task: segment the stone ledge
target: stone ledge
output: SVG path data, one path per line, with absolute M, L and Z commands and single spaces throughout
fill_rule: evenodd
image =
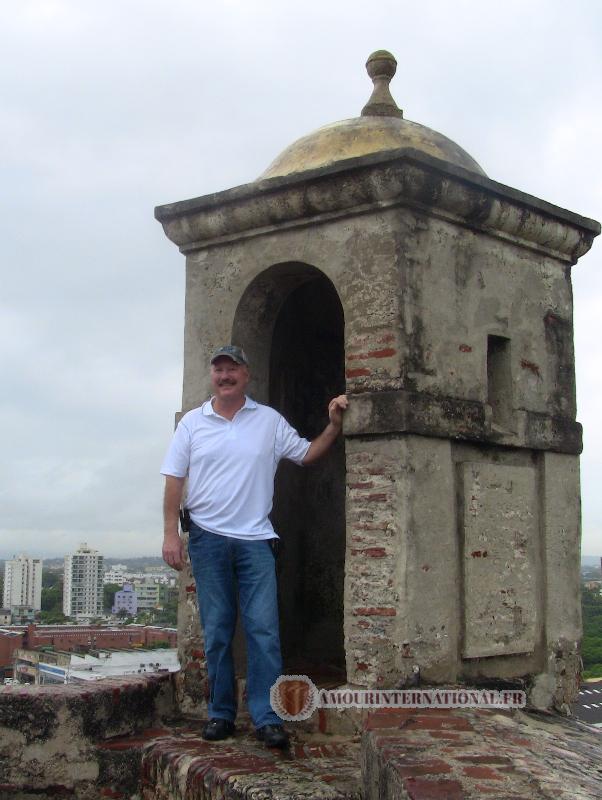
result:
M 48 780 L 45 786 L 29 781 L 18 785 L 0 780 L 0 800 L 38 800 L 42 797 L 65 797 L 81 800 L 108 798 L 115 800 L 229 800 L 254 797 L 275 800 L 361 800 L 375 800 L 452 798 L 466 800 L 489 797 L 523 800 L 592 800 L 599 797 L 599 758 L 602 733 L 591 727 L 551 714 L 465 709 L 417 709 L 364 710 L 360 713 L 364 736 L 309 733 L 300 724 L 291 723 L 292 743 L 290 752 L 268 751 L 255 740 L 248 716 L 239 717 L 236 736 L 216 744 L 202 741 L 197 720 L 174 719 L 161 728 L 149 728 L 128 736 L 111 738 L 93 744 L 98 773 L 94 779 L 83 777 L 84 764 L 78 782 Z M 64 750 L 74 743 L 63 741 Z
M 255 740 L 251 726 L 247 723 L 239 726 L 236 736 L 219 743 L 204 742 L 197 732 L 184 730 L 148 746 L 143 753 L 141 792 L 141 800 L 207 800 L 212 797 L 221 800 L 239 800 L 243 798 L 270 798 L 274 800 L 305 800 L 312 798 L 323 800 L 358 800 L 362 797 L 359 764 L 359 738 L 313 736 L 301 737 L 294 734 L 290 751 L 267 750 Z
M 443 798 L 450 800 L 470 800 L 489 796 L 529 800 L 593 800 L 600 797 L 599 757 L 602 735 L 594 729 L 554 715 L 541 715 L 523 712 L 497 712 L 485 710 L 417 709 L 385 709 L 368 715 L 362 743 L 362 768 L 365 800 L 392 800 L 400 797 L 424 800 Z
M 34 794 L 41 796 L 50 793 L 88 800 L 98 796 L 95 786 L 100 770 L 100 758 L 97 745 L 114 737 L 134 734 L 155 725 L 160 716 L 173 711 L 173 683 L 170 675 L 152 676 L 148 675 L 105 679 L 90 684 L 31 687 L 7 687 L 0 691 L 0 799 Z
M 347 436 L 361 436 L 406 433 L 500 445 L 573 454 L 579 454 L 582 449 L 582 429 L 580 424 L 567 417 L 560 417 L 520 409 L 515 412 L 518 431 L 514 432 L 499 432 L 492 427 L 487 404 L 482 402 L 402 390 L 368 391 L 350 395 L 350 405 L 345 417 L 343 433 Z

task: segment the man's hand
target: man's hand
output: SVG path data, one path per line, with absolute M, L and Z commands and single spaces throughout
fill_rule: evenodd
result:
M 171 567 L 177 570 L 181 570 L 184 564 L 184 558 L 183 543 L 180 536 L 177 532 L 174 534 L 166 534 L 163 541 L 162 554 L 163 560 Z
M 162 552 L 163 559 L 169 566 L 177 570 L 181 570 L 185 561 L 182 541 L 179 534 L 179 512 L 185 479 L 168 475 L 166 477 L 163 509 L 164 513 L 164 538 Z
M 340 429 L 342 425 L 343 412 L 348 408 L 348 400 L 345 394 L 336 397 L 331 400 L 328 406 L 328 411 L 330 422 Z
M 310 446 L 302 462 L 306 466 L 314 462 L 320 458 L 329 450 L 341 431 L 343 414 L 348 405 L 348 398 L 344 395 L 339 395 L 331 400 L 328 405 L 329 423 L 321 434 L 311 442 Z

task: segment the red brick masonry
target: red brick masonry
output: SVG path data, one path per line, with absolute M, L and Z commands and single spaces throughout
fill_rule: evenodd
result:
M 213 745 L 200 739 L 198 726 L 175 729 L 142 747 L 142 800 L 238 800 L 242 798 L 269 798 L 337 800 L 475 800 L 482 797 L 497 800 L 588 800 L 601 797 L 599 762 L 602 736 L 594 729 L 550 715 L 469 710 L 426 710 L 387 710 L 365 713 L 363 736 L 328 735 L 304 732 L 292 724 L 293 744 L 290 753 L 266 751 L 255 741 L 249 722 L 240 725 L 235 737 Z M 337 728 L 335 716 L 321 729 Z
M 366 800 L 405 798 L 412 800 L 503 798 L 507 800 L 567 800 L 602 797 L 602 784 L 599 765 L 602 752 L 602 735 L 595 729 L 551 715 L 536 715 L 518 712 L 480 710 L 410 709 L 386 709 L 367 714 L 362 744 L 363 775 Z

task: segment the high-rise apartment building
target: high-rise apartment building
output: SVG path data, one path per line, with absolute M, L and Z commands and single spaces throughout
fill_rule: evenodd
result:
M 63 611 L 66 616 L 75 617 L 90 617 L 102 614 L 103 608 L 103 584 L 104 562 L 103 556 L 83 542 L 74 554 L 64 556 L 64 580 Z
M 5 562 L 3 604 L 5 608 L 25 607 L 38 612 L 41 608 L 42 570 L 42 560 L 22 554 Z

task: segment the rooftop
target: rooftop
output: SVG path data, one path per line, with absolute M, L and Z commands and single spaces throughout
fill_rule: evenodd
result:
M 331 123 L 299 139 L 285 149 L 261 175 L 260 179 L 278 177 L 326 166 L 348 159 L 386 151 L 405 148 L 416 150 L 484 176 L 484 172 L 477 162 L 457 144 L 442 134 L 418 123 L 403 119 L 403 111 L 398 107 L 389 90 L 389 84 L 396 72 L 397 64 L 393 54 L 381 49 L 370 56 L 366 64 L 367 71 L 374 84 L 372 95 L 358 117 Z
M 309 721 L 289 724 L 293 742 L 290 752 L 266 751 L 255 739 L 248 718 L 242 713 L 235 736 L 217 744 L 203 741 L 199 734 L 201 719 L 175 716 L 172 675 L 109 679 L 86 685 L 32 688 L 8 686 L 0 690 L 0 739 L 9 746 L 4 753 L 0 800 L 22 796 L 54 797 L 59 794 L 81 800 L 94 797 L 139 798 L 146 800 L 238 800 L 245 797 L 297 800 L 391 800 L 395 798 L 466 800 L 489 797 L 519 800 L 593 800 L 600 797 L 600 749 L 602 734 L 595 728 L 553 714 L 481 709 L 431 709 L 419 708 L 367 710 L 349 715 L 318 709 Z

